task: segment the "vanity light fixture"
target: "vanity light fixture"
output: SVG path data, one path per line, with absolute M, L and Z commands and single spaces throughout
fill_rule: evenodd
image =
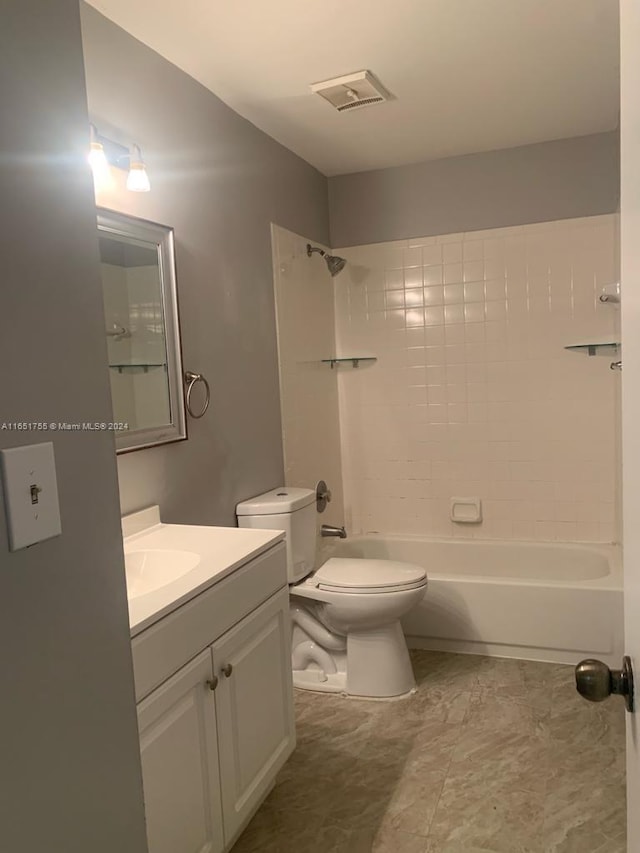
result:
M 90 125 L 91 134 L 90 151 L 88 157 L 89 162 L 93 175 L 94 183 L 96 190 L 100 189 L 110 182 L 109 163 L 103 145 L 99 140 L 97 130 L 95 124 Z
M 133 144 L 129 147 L 104 136 L 98 132 L 95 124 L 90 123 L 90 149 L 88 158 L 93 174 L 96 193 L 109 187 L 113 182 L 114 174 L 112 168 L 127 172 L 126 183 L 127 190 L 137 192 L 150 192 L 150 183 L 145 164 L 138 144 Z
M 129 161 L 129 170 L 126 183 L 127 190 L 137 192 L 150 192 L 150 182 L 140 148 L 137 144 L 132 144 Z

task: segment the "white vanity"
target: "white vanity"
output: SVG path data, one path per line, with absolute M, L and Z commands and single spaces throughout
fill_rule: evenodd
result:
M 216 853 L 229 849 L 271 788 L 276 775 L 295 747 L 287 576 L 283 534 L 276 531 L 161 524 L 157 506 L 123 519 L 134 671 L 149 847 L 150 853 Z

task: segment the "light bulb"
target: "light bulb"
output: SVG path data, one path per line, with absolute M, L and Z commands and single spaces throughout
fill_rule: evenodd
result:
M 94 186 L 97 191 L 109 185 L 111 181 L 110 168 L 102 145 L 98 142 L 92 143 L 88 159 L 93 174 Z
M 133 144 L 131 151 L 130 164 L 126 184 L 128 190 L 136 192 L 146 192 L 150 191 L 150 183 L 149 179 L 139 146 Z
M 102 144 L 98 142 L 92 142 L 89 157 L 89 162 L 95 177 L 102 176 L 108 173 L 109 165 Z
M 111 180 L 110 167 L 102 143 L 98 140 L 97 131 L 93 123 L 91 126 L 91 141 L 88 159 L 93 174 L 94 186 L 96 192 L 110 184 Z
M 150 191 L 150 181 L 143 163 L 132 163 L 127 178 L 126 186 L 128 190 L 136 192 L 146 192 Z

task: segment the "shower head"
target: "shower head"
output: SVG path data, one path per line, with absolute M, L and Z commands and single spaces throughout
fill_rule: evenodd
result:
M 310 244 L 307 244 L 307 254 L 309 258 L 316 252 L 323 256 L 327 264 L 328 269 L 332 277 L 334 277 L 343 269 L 346 264 L 346 260 L 338 256 L 329 255 L 322 249 L 318 247 L 314 247 Z
M 330 273 L 332 277 L 336 276 L 344 267 L 346 264 L 346 260 L 342 257 L 330 255 L 325 255 L 325 259 Z

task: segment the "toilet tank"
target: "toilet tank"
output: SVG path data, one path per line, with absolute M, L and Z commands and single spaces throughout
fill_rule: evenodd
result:
M 280 487 L 238 504 L 236 510 L 239 527 L 246 528 L 285 530 L 288 579 L 290 583 L 295 583 L 311 573 L 315 567 L 316 547 L 316 499 L 315 490 L 290 487 Z

